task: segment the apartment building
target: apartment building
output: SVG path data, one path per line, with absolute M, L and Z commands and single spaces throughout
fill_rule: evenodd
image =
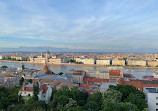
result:
M 154 67 L 158 66 L 158 61 L 149 61 L 147 62 L 148 66 L 150 66 Z
M 82 70 L 70 70 L 66 72 L 71 75 L 73 79 L 73 82 L 76 83 L 83 83 L 83 79 L 86 75 L 86 71 Z
M 69 60 L 66 58 L 50 58 L 49 61 L 50 64 L 55 64 L 68 63 Z
M 113 60 L 112 61 L 112 65 L 117 66 L 125 66 L 125 60 L 121 60 L 115 59 Z
M 97 61 L 93 58 L 75 58 L 76 62 L 82 62 L 84 64 L 95 64 L 96 62 Z
M 127 60 L 127 65 L 132 66 L 146 66 L 147 64 L 147 62 L 143 60 Z
M 146 87 L 145 89 L 144 87 L 144 92 L 146 96 L 147 100 L 148 108 L 149 111 L 158 111 L 158 88 L 156 87 Z
M 106 66 L 110 65 L 110 60 L 96 60 L 96 64 L 99 65 L 105 65 Z

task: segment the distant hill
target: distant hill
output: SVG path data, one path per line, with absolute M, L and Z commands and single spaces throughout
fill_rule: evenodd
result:
M 26 53 L 24 52 L 28 53 L 31 52 L 29 53 L 38 52 L 45 52 L 49 50 L 51 52 L 57 52 L 62 53 L 60 52 L 67 53 L 65 52 L 70 53 L 70 52 L 77 53 L 156 53 L 158 52 L 158 48 L 145 48 L 129 49 L 116 49 L 118 48 L 114 49 L 77 49 L 63 48 L 59 48 L 44 46 L 40 47 L 23 47 L 13 48 L 9 48 L 5 47 L 7 48 L 2 47 L 0 48 L 0 52 L 7 52 L 12 53 L 10 52 L 14 53 L 17 52 Z

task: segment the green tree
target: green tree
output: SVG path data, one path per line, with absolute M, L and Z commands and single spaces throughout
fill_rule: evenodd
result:
M 29 79 L 29 82 L 32 83 L 32 79 Z
M 104 103 L 105 101 L 108 102 L 117 102 L 115 103 L 121 102 L 122 95 L 120 91 L 114 90 L 110 89 L 112 90 L 108 90 L 104 92 L 102 98 Z
M 33 90 L 34 96 L 33 94 L 34 101 L 38 101 L 39 88 L 39 86 L 38 81 L 35 85 L 34 83 Z
M 110 102 L 105 102 L 103 106 L 102 107 L 102 111 L 116 111 L 114 110 L 121 111 L 139 111 L 139 110 L 136 105 L 134 105 L 130 103 L 124 103 L 120 102 L 122 103 Z
M 22 86 L 24 81 L 24 80 L 23 76 L 19 81 L 19 85 Z
M 59 72 L 61 73 L 58 73 L 58 75 L 63 75 L 63 72 Z
M 26 69 L 25 68 L 24 64 L 23 66 L 22 64 L 22 70 Z
M 138 96 L 142 98 L 143 99 L 145 99 L 145 94 L 137 89 L 137 88 L 131 85 L 119 85 L 115 86 L 110 86 L 110 89 L 117 90 L 121 92 L 123 96 L 122 97 L 123 101 L 128 97 L 130 93 L 134 93 L 133 94 Z
M 139 109 L 139 110 L 143 111 L 141 110 L 144 110 L 144 108 L 147 108 L 147 104 L 145 100 L 136 95 L 135 95 L 132 93 L 130 93 L 126 100 L 125 101 L 125 102 L 129 102 L 136 105 Z
M 5 69 L 9 67 L 6 66 L 1 66 L 1 69 Z
M 65 110 L 68 111 L 69 111 L 75 108 L 79 109 L 79 105 L 78 107 L 76 100 L 75 102 L 72 98 L 69 98 L 69 103 L 67 103 L 64 107 Z

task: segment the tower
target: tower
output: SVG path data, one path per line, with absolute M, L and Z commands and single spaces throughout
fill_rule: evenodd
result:
M 45 67 L 44 65 L 43 71 L 45 71 L 45 74 L 52 74 L 52 73 L 49 69 L 47 64 L 48 60 L 47 54 L 46 52 L 45 63 Z

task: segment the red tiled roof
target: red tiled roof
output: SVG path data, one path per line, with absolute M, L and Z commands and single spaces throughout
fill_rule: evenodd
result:
M 125 80 L 121 79 L 119 84 L 122 85 L 131 85 L 135 87 L 141 89 L 139 90 L 143 91 L 143 88 L 146 87 L 158 87 L 158 81 L 156 80 L 149 81 L 147 80 L 142 80 L 144 81 L 140 80 L 128 81 L 123 81 Z
M 40 80 L 38 79 L 32 79 L 33 84 L 34 82 L 38 82 Z
M 94 77 L 84 77 L 83 80 L 85 82 L 95 82 L 99 83 L 104 82 L 108 82 L 110 80 L 108 79 L 102 79 Z
M 110 70 L 109 73 L 109 75 L 118 75 L 119 76 L 121 72 L 120 70 Z
M 26 87 L 24 86 L 25 87 L 24 90 L 23 89 L 23 85 L 19 90 L 19 91 L 33 91 L 33 87 Z
M 42 94 L 43 93 L 46 93 L 48 88 L 47 85 L 41 85 L 39 90 L 42 91 L 43 90 Z
M 90 86 L 93 86 L 93 84 L 81 84 L 80 87 L 83 87 L 85 89 L 90 89 Z
M 43 69 L 45 71 L 49 70 L 48 69 L 48 67 L 46 63 Z
M 40 82 L 43 83 L 51 83 L 51 78 L 44 78 L 40 79 Z

